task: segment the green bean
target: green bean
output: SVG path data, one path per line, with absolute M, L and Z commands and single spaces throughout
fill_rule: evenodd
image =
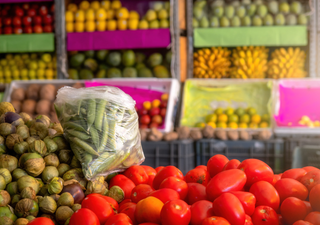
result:
M 87 109 L 87 123 L 88 129 L 87 127 L 88 132 L 90 128 L 93 124 L 95 120 L 96 110 L 96 100 L 94 99 L 90 99 L 88 100 Z
M 99 155 L 90 145 L 76 137 L 71 138 L 69 139 L 78 146 L 80 147 L 87 152 L 93 155 L 99 156 Z
M 55 104 L 54 103 L 54 108 L 56 112 L 58 118 L 60 118 L 62 112 L 60 111 L 62 111 L 61 108 L 60 108 Z
M 102 152 L 105 148 L 107 144 L 108 140 L 109 131 L 108 120 L 106 112 L 104 112 L 103 117 L 103 118 L 102 135 L 100 145 L 98 151 L 98 152 Z
M 103 100 L 100 100 L 97 105 L 97 109 L 96 113 L 95 124 L 94 124 L 96 129 L 100 131 L 101 131 L 102 127 L 102 123 L 103 115 L 104 112 L 106 107 L 107 101 Z
M 93 173 L 95 173 L 92 175 L 95 175 L 104 171 L 107 171 L 115 160 L 116 160 L 117 156 L 117 155 L 113 153 L 105 152 L 96 160 L 91 164 L 90 168 Z
M 99 134 L 97 130 L 93 127 L 90 128 L 90 133 L 93 144 L 95 145 L 97 150 L 99 149 L 100 142 L 99 141 Z
M 78 115 L 80 115 L 80 112 L 82 100 L 81 98 L 78 103 L 77 109 L 78 107 L 77 114 Z
M 85 154 L 85 156 L 83 158 L 83 162 L 87 165 L 91 162 L 93 158 L 91 154 Z
M 116 149 L 115 138 L 115 126 L 116 124 L 114 119 L 110 119 L 109 122 L 109 128 L 108 133 L 109 137 L 108 140 L 108 144 L 107 144 L 109 148 L 112 148 L 110 149 L 114 150 Z
M 85 133 L 78 131 L 70 129 L 69 128 L 66 132 L 73 136 L 78 138 L 82 140 L 87 140 L 91 137 L 89 136 Z
M 64 123 L 64 129 L 69 130 L 67 129 L 72 129 L 74 130 L 86 132 L 86 129 L 81 126 L 80 124 L 73 122 L 68 122 Z
M 81 162 L 82 156 L 83 155 L 85 151 L 80 147 L 74 143 L 70 143 L 70 146 L 73 152 L 77 159 Z
M 80 111 L 83 116 L 86 116 L 87 114 L 87 113 L 86 109 L 81 107 Z

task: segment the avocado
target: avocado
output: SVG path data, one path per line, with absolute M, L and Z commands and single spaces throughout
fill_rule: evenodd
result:
M 96 74 L 96 78 L 106 78 L 106 70 L 104 69 L 100 69 Z
M 121 62 L 121 54 L 122 53 L 118 52 L 114 51 L 116 52 L 112 52 L 107 55 L 107 60 L 106 60 L 109 65 L 112 66 L 119 66 Z
M 158 65 L 162 64 L 163 57 L 162 56 L 160 53 L 155 53 L 151 55 L 148 59 L 148 64 L 152 67 L 158 66 Z
M 98 63 L 96 62 L 97 61 L 91 58 L 89 58 L 85 60 L 84 63 L 84 67 L 88 69 L 89 69 L 94 72 L 95 71 L 96 71 L 98 67 Z
M 91 71 L 87 69 L 81 69 L 80 72 L 80 76 L 79 74 L 80 79 L 84 79 L 89 80 L 94 78 L 92 71 Z
M 77 79 L 75 80 L 79 79 L 79 75 L 77 70 L 75 69 L 70 68 L 69 70 L 68 68 L 68 74 L 70 79 Z
M 153 77 L 152 71 L 148 68 L 145 67 L 138 70 L 138 77 Z
M 107 72 L 107 78 L 117 78 L 122 77 L 122 75 L 120 69 L 116 68 L 110 68 Z
M 127 67 L 133 66 L 135 63 L 135 53 L 131 50 L 126 50 L 128 51 L 124 51 L 124 53 L 122 55 L 122 64 Z
M 123 71 L 123 77 L 135 77 L 133 78 L 137 77 L 137 70 L 135 68 L 131 67 L 126 67 Z
M 108 53 L 108 51 L 106 50 L 100 50 L 96 52 L 96 58 L 100 61 L 104 61 Z
M 91 50 L 87 51 L 84 52 L 84 53 L 87 59 L 88 58 L 93 58 L 95 53 L 95 51 Z
M 73 67 L 77 67 L 82 66 L 80 65 L 84 62 L 85 58 L 85 55 L 81 53 L 77 53 L 77 54 L 72 55 L 70 59 L 70 66 Z
M 155 67 L 154 66 L 153 70 L 155 77 L 160 78 L 169 78 L 169 72 L 166 67 L 162 66 L 163 65 L 159 65 Z
M 138 52 L 135 54 L 135 62 L 138 63 L 143 63 L 146 57 L 144 53 Z

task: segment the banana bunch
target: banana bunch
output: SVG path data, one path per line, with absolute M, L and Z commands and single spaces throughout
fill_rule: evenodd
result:
M 235 49 L 233 51 L 232 59 L 234 66 L 232 67 L 230 72 L 231 78 L 240 78 L 244 79 L 253 78 L 263 78 L 265 77 L 265 73 L 267 69 L 268 49 L 264 47 L 255 47 L 251 46 L 249 47 L 245 46 L 243 47 L 238 47 Z
M 305 67 L 306 53 L 299 48 L 294 49 L 291 47 L 286 50 L 286 49 L 282 48 L 275 50 L 272 54 L 272 59 L 269 61 L 268 66 L 268 70 L 267 72 L 268 78 L 272 78 L 276 79 L 283 78 L 299 78 L 306 77 L 307 73 L 305 70 Z
M 217 47 L 212 47 L 211 49 L 207 48 L 201 49 L 194 53 L 194 68 L 193 72 L 195 78 L 227 78 L 229 74 L 230 64 L 231 66 L 230 57 L 231 52 L 226 48 Z

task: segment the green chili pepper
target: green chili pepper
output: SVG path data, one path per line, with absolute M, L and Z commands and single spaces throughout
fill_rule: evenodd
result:
M 100 131 L 101 131 L 102 127 L 102 123 L 103 115 L 104 112 L 106 107 L 107 101 L 103 100 L 100 100 L 98 103 L 97 108 L 95 121 L 95 125 L 94 123 L 96 129 Z
M 104 112 L 103 116 L 103 120 L 102 135 L 100 145 L 98 151 L 98 152 L 102 152 L 105 148 L 107 144 L 108 140 L 109 130 L 108 120 L 106 112 Z
M 70 129 L 69 129 L 67 130 L 66 131 L 66 132 L 75 137 L 77 137 L 81 139 L 82 140 L 87 140 L 91 137 L 89 136 L 85 133 L 78 131 Z
M 95 120 L 96 112 L 96 100 L 94 99 L 90 99 L 88 100 L 87 111 L 87 123 L 88 129 L 87 127 L 88 132 L 90 128 L 93 124 Z
M 95 148 L 98 149 L 100 144 L 99 139 L 99 134 L 97 130 L 93 127 L 90 128 L 90 133 L 93 144 L 97 147 Z
M 93 155 L 99 156 L 99 155 L 90 145 L 76 137 L 71 138 L 69 139 L 78 146 L 80 147 L 87 152 Z

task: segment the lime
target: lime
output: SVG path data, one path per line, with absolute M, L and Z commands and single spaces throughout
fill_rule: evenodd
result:
M 234 109 L 232 108 L 228 108 L 225 110 L 225 114 L 228 116 L 235 114 L 234 113 Z
M 201 122 L 200 122 L 196 124 L 195 127 L 202 128 L 206 127 L 205 126 L 205 123 Z
M 246 114 L 249 114 L 251 116 L 257 114 L 257 112 L 255 108 L 251 107 L 249 107 L 246 112 L 248 113 Z
M 223 109 L 222 108 L 218 108 L 213 112 L 217 115 L 223 114 Z
M 206 121 L 207 123 L 211 122 L 215 123 L 217 120 L 217 115 L 215 114 L 211 114 L 206 117 Z
M 239 119 L 239 117 L 237 115 L 233 114 L 234 115 L 230 115 L 228 118 L 228 121 L 231 122 L 233 122 L 238 123 Z
M 250 116 L 247 114 L 245 114 L 240 117 L 240 122 L 243 123 L 249 123 L 250 121 Z
M 269 122 L 270 120 L 270 116 L 268 114 L 264 114 L 261 119 L 261 121 L 265 122 Z
M 249 126 L 249 128 L 255 129 L 258 128 L 258 124 L 254 123 L 250 123 Z
M 242 108 L 237 108 L 235 112 L 235 114 L 239 116 L 240 117 L 245 114 L 245 110 Z

